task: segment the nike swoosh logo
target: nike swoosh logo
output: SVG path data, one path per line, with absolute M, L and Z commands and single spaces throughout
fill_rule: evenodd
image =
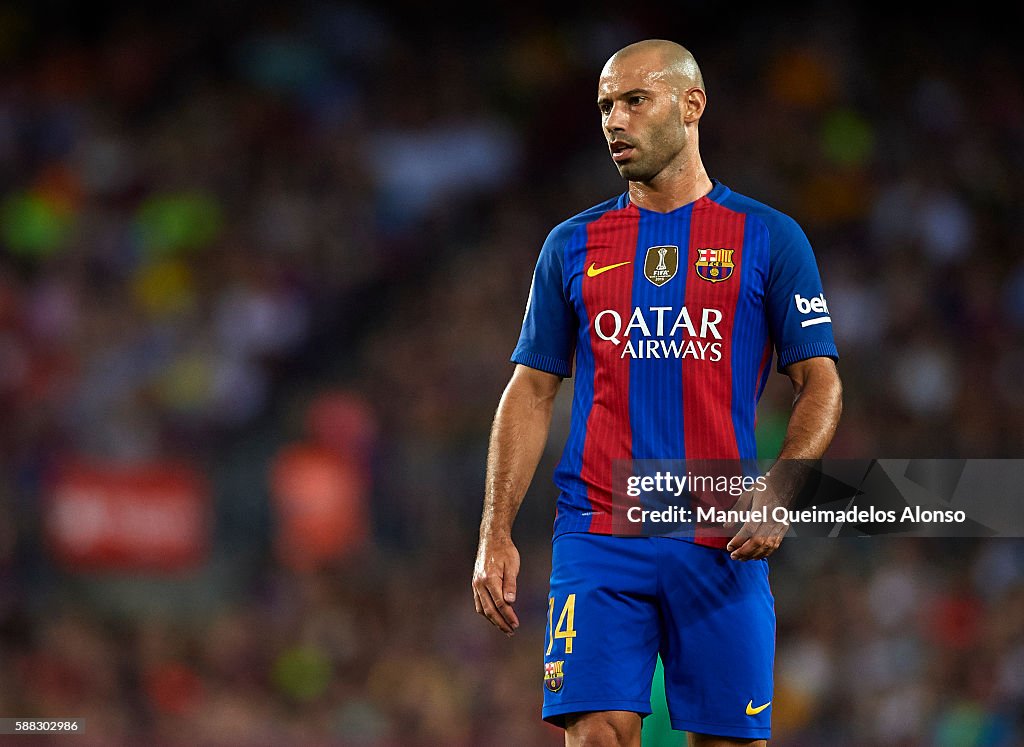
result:
M 593 278 L 605 272 L 631 263 L 631 261 L 626 261 L 599 268 L 596 267 L 596 263 L 592 263 L 590 267 L 587 270 L 587 276 Z
M 759 714 L 771 705 L 771 700 L 762 705 L 755 708 L 751 699 L 746 706 L 746 714 L 749 716 L 753 716 Z

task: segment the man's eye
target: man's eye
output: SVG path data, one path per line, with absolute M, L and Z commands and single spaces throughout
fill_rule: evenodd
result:
M 606 115 L 610 112 L 611 108 L 610 105 L 606 104 L 601 104 L 603 105 L 599 105 L 599 109 L 601 113 L 601 114 Z
M 629 100 L 630 106 L 636 106 L 638 105 L 646 98 L 641 96 L 632 96 Z

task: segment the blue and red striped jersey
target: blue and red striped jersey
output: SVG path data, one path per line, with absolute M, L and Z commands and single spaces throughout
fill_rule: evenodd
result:
M 778 369 L 817 355 L 838 359 L 829 313 L 814 255 L 806 236 L 794 220 L 713 180 L 713 190 L 698 200 L 665 214 L 637 207 L 625 193 L 559 224 L 546 239 L 536 266 L 522 331 L 511 361 L 564 377 L 575 374 L 570 432 L 554 478 L 559 491 L 554 534 L 576 531 L 612 533 L 612 462 L 625 459 L 755 460 L 755 409 L 770 371 L 774 351 Z

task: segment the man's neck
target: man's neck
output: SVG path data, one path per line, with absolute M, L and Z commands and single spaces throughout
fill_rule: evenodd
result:
M 710 192 L 713 185 L 702 164 L 699 160 L 696 165 L 667 174 L 663 171 L 652 182 L 629 182 L 628 188 L 630 201 L 639 207 L 653 211 L 665 213 L 694 202 Z

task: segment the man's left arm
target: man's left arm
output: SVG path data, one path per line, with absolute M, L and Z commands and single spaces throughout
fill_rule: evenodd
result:
M 795 392 L 792 410 L 779 458 L 767 475 L 767 490 L 751 492 L 741 500 L 748 505 L 737 508 L 766 509 L 766 522 L 745 522 L 727 546 L 734 560 L 751 560 L 768 557 L 778 548 L 788 528 L 788 523 L 774 521 L 770 511 L 777 506 L 789 507 L 807 474 L 803 461 L 821 459 L 835 434 L 842 410 L 842 387 L 835 362 L 830 357 L 812 357 L 789 365 L 784 370 L 791 380 Z

